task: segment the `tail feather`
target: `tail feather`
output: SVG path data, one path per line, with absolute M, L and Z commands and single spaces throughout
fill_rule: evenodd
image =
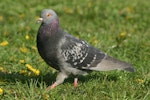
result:
M 116 70 L 114 69 L 123 70 L 124 70 L 132 72 L 134 72 L 134 70 L 129 63 L 127 63 L 123 61 L 118 60 L 114 58 L 107 56 L 98 64 L 96 65 L 98 66 L 88 68 L 91 70 L 102 71 Z

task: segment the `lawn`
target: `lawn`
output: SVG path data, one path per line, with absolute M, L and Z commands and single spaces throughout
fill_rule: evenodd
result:
M 150 0 L 85 0 L 57 0 L 32 0 L 28 1 L 24 0 L 1 0 L 0 3 L 0 73 L 0 99 L 3 100 L 73 100 L 141 100 L 150 100 L 150 10 L 149 3 L 150 5 Z M 36 44 L 36 37 L 39 26 L 36 22 L 41 10 L 47 8 L 54 9 L 57 13 L 59 17 L 60 22 L 60 26 L 67 32 L 73 35 L 86 41 L 93 46 L 97 48 L 111 56 L 118 59 L 123 60 L 132 64 L 136 71 L 137 72 L 132 73 L 121 71 L 93 72 L 86 76 L 79 76 L 79 83 L 77 88 L 73 88 L 73 77 L 71 77 L 62 84 L 58 86 L 54 89 L 50 91 L 46 92 L 45 89 L 47 86 L 54 82 L 57 72 L 56 70 L 46 65 L 39 55 L 37 51 Z

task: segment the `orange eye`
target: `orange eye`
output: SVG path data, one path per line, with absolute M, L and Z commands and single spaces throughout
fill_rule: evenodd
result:
M 47 13 L 46 16 L 49 17 L 52 15 L 49 13 Z

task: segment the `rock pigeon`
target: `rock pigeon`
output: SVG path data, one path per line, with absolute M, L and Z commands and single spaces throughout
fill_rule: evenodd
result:
M 37 45 L 38 51 L 40 55 L 48 65 L 52 67 L 57 70 L 58 70 L 58 74 L 56 78 L 56 80 L 51 86 L 47 87 L 47 90 L 52 89 L 58 85 L 64 82 L 64 80 L 69 77 L 68 76 L 72 74 L 76 76 L 79 75 L 85 75 L 92 71 L 106 71 L 118 69 L 119 70 L 124 70 L 132 72 L 134 72 L 134 70 L 131 66 L 131 65 L 123 61 L 118 60 L 109 56 L 97 49 L 93 47 L 86 42 L 75 37 L 74 37 L 63 30 L 61 28 L 59 25 L 59 20 L 57 14 L 51 9 L 45 9 L 41 11 L 40 17 L 37 21 L 41 23 L 37 35 Z M 77 78 L 74 78 L 74 85 L 76 88 L 77 84 Z

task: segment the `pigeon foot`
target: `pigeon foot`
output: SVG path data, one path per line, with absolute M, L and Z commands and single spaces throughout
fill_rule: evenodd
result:
M 46 92 L 47 91 L 54 89 L 56 86 L 56 85 L 55 83 L 51 85 L 46 88 Z
M 76 88 L 78 83 L 77 84 L 78 78 L 74 78 L 74 88 Z

